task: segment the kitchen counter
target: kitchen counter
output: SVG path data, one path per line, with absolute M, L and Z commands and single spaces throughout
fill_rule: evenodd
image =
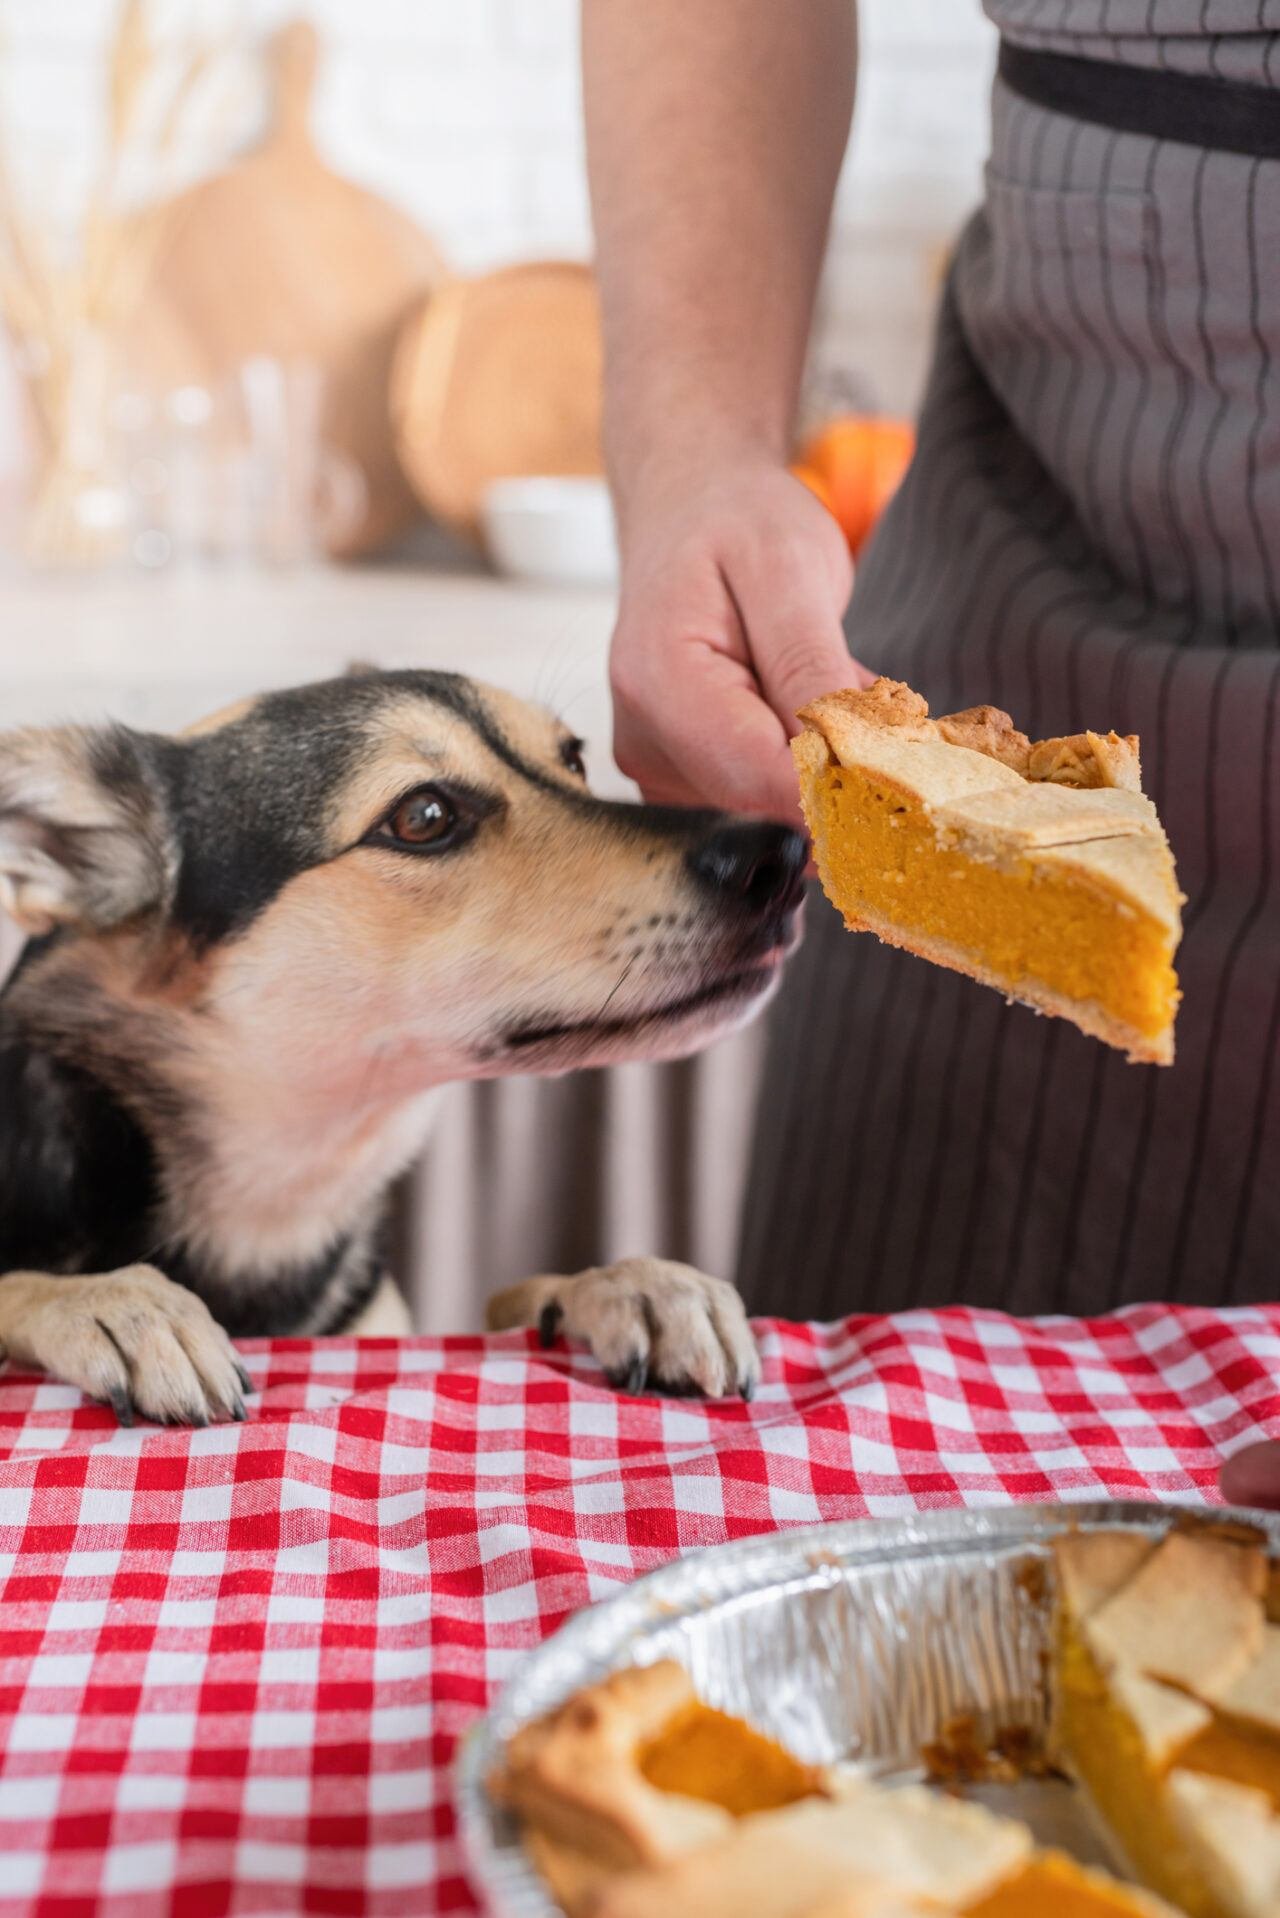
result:
M 273 573 L 205 570 L 154 576 L 124 573 L 81 577 L 0 576 L 0 725 L 112 718 L 143 727 L 169 731 L 248 693 L 338 673 L 356 659 L 387 667 L 426 666 L 469 673 L 556 707 L 592 744 L 592 777 L 599 788 L 626 791 L 610 760 L 605 661 L 614 608 L 613 592 L 596 589 L 538 589 L 479 574 L 449 574 L 398 567 L 352 567 Z

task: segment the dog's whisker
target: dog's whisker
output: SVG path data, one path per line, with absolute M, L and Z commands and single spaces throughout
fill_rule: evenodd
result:
M 605 1000 L 596 1018 L 602 1019 L 619 991 L 625 983 L 641 954 L 637 953 L 630 958 Z
M 557 690 L 564 676 L 572 667 L 568 641 L 562 639 L 557 643 L 549 644 L 535 677 L 533 699 L 555 711 L 558 706 Z
M 580 705 L 593 689 L 590 685 L 584 684 L 558 703 L 558 715 L 563 723 L 573 707 Z

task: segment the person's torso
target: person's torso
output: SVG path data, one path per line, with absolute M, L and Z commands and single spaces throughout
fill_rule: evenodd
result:
M 1280 628 L 1280 183 L 1280 161 L 1113 129 L 1033 104 L 996 79 L 985 205 L 960 242 L 955 283 L 959 316 L 970 348 L 993 391 L 1122 581 L 1153 603 L 1186 613 L 1188 641 L 1275 646 Z M 986 12 L 1018 46 L 1280 88 L 1280 0 L 986 0 Z

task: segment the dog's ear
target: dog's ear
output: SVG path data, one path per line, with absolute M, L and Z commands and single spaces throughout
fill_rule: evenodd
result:
M 65 924 L 103 929 L 120 924 L 161 902 L 171 892 L 176 861 L 160 780 L 145 737 L 117 728 L 60 727 L 0 734 L 0 904 L 28 934 L 38 935 Z

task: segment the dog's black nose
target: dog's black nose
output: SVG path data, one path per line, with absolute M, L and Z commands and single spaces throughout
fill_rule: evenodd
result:
M 800 832 L 775 822 L 737 819 L 721 822 L 687 854 L 687 863 L 696 880 L 728 903 L 730 899 L 752 912 L 790 905 L 800 898 L 808 843 Z

